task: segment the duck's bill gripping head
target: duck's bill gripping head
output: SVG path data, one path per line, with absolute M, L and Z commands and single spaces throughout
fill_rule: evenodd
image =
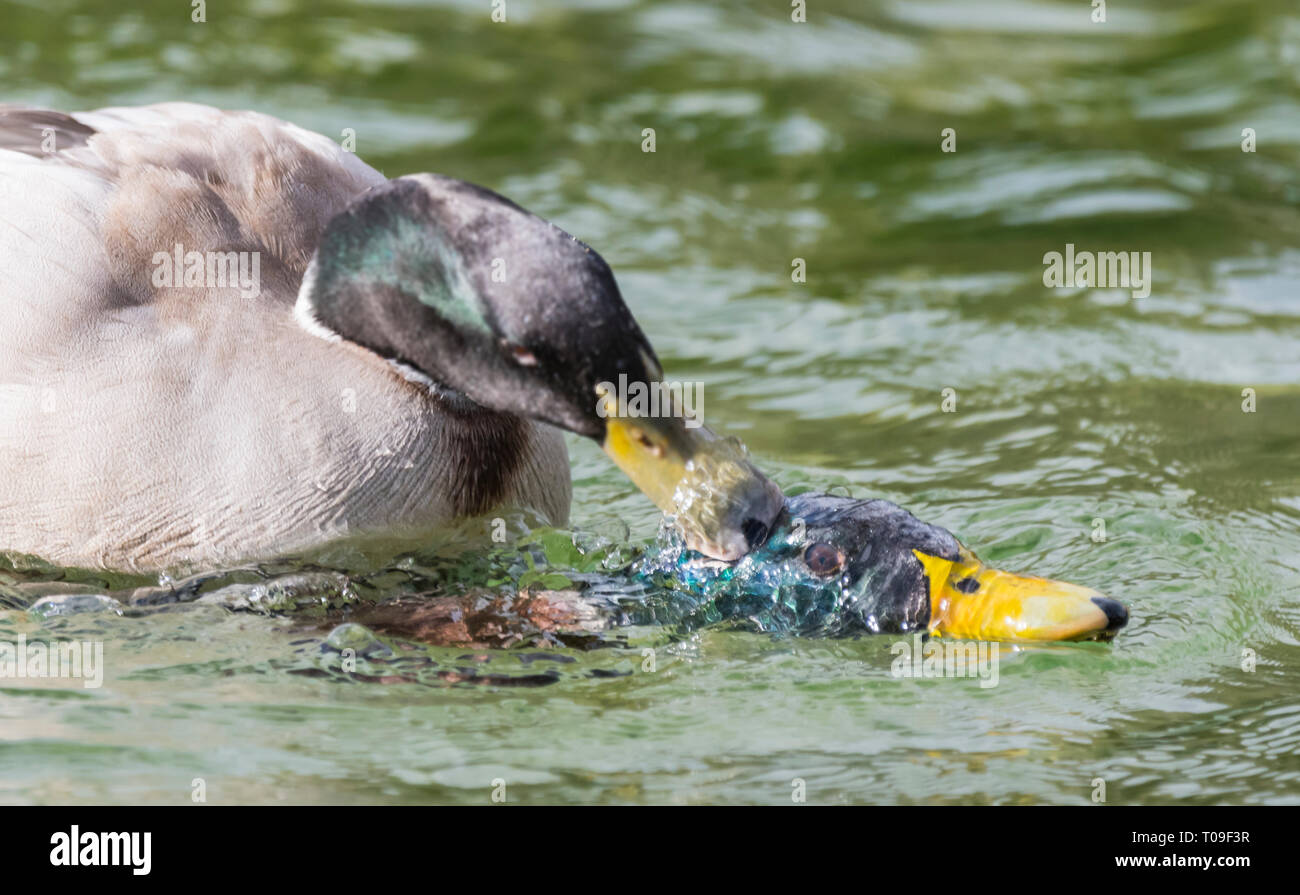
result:
M 738 439 L 720 438 L 701 425 L 691 429 L 675 418 L 631 418 L 615 415 L 608 418 L 604 450 L 640 490 L 675 521 L 690 548 L 718 560 L 736 560 L 764 541 L 782 506 L 782 492 L 752 464 Z

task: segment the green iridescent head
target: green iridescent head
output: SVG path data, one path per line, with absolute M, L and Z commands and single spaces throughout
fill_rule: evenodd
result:
M 1127 608 L 1093 590 L 1047 579 L 1016 575 L 987 567 L 946 529 L 924 523 L 893 503 L 811 493 L 788 497 L 767 541 L 738 562 L 725 563 L 709 559 L 676 544 L 643 560 L 637 570 L 643 578 L 691 596 L 681 619 L 693 625 L 738 618 L 761 630 L 832 636 L 860 633 L 904 633 L 923 630 L 938 635 L 987 640 L 1052 640 L 1107 639 L 1127 622 Z
M 676 518 L 693 547 L 725 559 L 737 558 L 764 535 L 780 507 L 780 492 L 746 458 L 702 427 L 692 428 L 678 415 L 638 416 L 615 403 L 610 413 L 609 383 L 661 383 L 663 373 L 654 352 L 622 298 L 610 268 L 596 251 L 553 225 L 487 189 L 445 176 L 419 174 L 393 179 L 362 194 L 327 224 L 300 289 L 296 315 L 311 332 L 364 346 L 436 392 L 444 412 L 479 413 L 493 411 L 541 421 L 595 439 L 648 497 Z

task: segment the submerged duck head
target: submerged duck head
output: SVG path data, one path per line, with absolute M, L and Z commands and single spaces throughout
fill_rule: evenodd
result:
M 940 636 L 1003 641 L 1109 640 L 1128 620 L 1125 606 L 1089 588 L 1047 579 L 1008 573 L 986 566 L 947 530 L 921 522 L 901 507 L 884 500 L 862 500 L 817 493 L 788 497 L 768 540 L 739 562 L 723 563 L 682 552 L 666 563 L 661 559 L 647 565 L 646 573 L 667 572 L 676 585 L 706 597 L 718 617 L 747 617 L 765 629 L 834 634 L 928 632 Z
M 340 337 L 370 349 L 438 392 L 449 406 L 471 412 L 482 408 L 540 420 L 596 440 L 642 491 L 676 520 L 692 549 L 722 560 L 736 560 L 766 536 L 781 507 L 781 494 L 732 440 L 721 439 L 672 410 L 653 416 L 639 415 L 608 392 L 610 382 L 661 383 L 664 374 L 655 353 L 623 301 L 610 268 L 594 250 L 558 228 L 487 189 L 448 177 L 421 174 L 393 179 L 362 194 L 327 224 L 300 289 L 298 320 L 325 338 Z

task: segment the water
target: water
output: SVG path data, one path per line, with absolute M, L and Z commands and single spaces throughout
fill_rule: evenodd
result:
M 1115 641 L 1005 651 L 996 688 L 970 680 L 897 680 L 890 673 L 892 639 L 779 639 L 714 627 L 676 638 L 664 629 L 634 628 L 612 649 L 424 650 L 363 659 L 368 683 L 332 675 L 325 605 L 280 617 L 204 604 L 37 621 L 11 593 L 14 582 L 61 577 L 60 570 L 6 574 L 0 640 L 36 635 L 103 639 L 108 669 L 99 690 L 9 680 L 0 690 L 0 802 L 189 802 L 193 779 L 205 779 L 209 801 L 486 803 L 498 777 L 514 802 L 787 803 L 797 776 L 814 802 L 1089 802 L 1099 776 L 1111 802 L 1263 803 L 1300 801 L 1300 342 L 1300 168 L 1300 16 L 1285 0 L 1154 0 L 1112 5 L 1106 25 L 1090 23 L 1088 4 L 820 1 L 802 26 L 743 2 L 511 2 L 509 24 L 492 25 L 482 3 L 225 3 L 198 26 L 174 3 L 146 2 L 110 16 L 93 3 L 0 1 L 0 85 L 11 99 L 75 109 L 180 98 L 276 113 L 336 137 L 354 127 L 359 153 L 389 175 L 435 169 L 494 187 L 600 249 L 672 378 L 704 381 L 708 424 L 741 437 L 779 484 L 885 497 L 954 532 L 991 564 L 1092 585 L 1128 603 L 1133 620 Z M 642 544 L 653 539 L 659 515 L 593 446 L 572 438 L 575 526 Z M 1085 251 L 1151 251 L 1156 280 L 1148 298 L 1118 290 L 1045 290 L 1042 257 L 1070 243 Z M 393 593 L 410 583 L 395 573 L 368 586 Z M 956 129 L 957 153 L 940 153 L 941 130 Z M 791 283 L 792 258 L 807 260 L 807 283 Z M 656 128 L 657 152 L 641 153 L 643 128 Z M 1257 131 L 1258 152 L 1240 151 L 1244 127 Z M 643 671 L 642 646 L 657 647 L 656 672 Z M 940 412 L 943 389 L 955 389 L 957 412 Z M 1242 389 L 1255 389 L 1256 413 L 1242 413 Z M 522 674 L 548 678 L 528 687 L 503 681 Z

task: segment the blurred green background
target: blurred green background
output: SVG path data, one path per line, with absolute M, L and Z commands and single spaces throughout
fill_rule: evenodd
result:
M 202 25 L 183 2 L 0 2 L 0 98 L 70 110 L 178 99 L 270 112 L 338 139 L 354 128 L 360 156 L 390 176 L 429 170 L 484 183 L 597 247 L 673 378 L 704 381 L 706 421 L 740 437 L 781 484 L 893 498 L 1001 566 L 1090 584 L 1128 603 L 1133 621 L 1115 642 L 1006 651 L 997 688 L 962 680 L 899 681 L 890 675 L 890 638 L 824 642 L 709 630 L 672 643 L 663 632 L 634 632 L 631 649 L 569 654 L 556 683 L 537 689 L 341 683 L 297 674 L 319 660 L 288 621 L 197 608 L 156 618 L 57 622 L 58 635 L 105 639 L 110 679 L 97 692 L 0 685 L 0 802 L 189 802 L 191 779 L 204 777 L 211 801 L 486 802 L 498 776 L 516 802 L 789 802 L 793 777 L 806 779 L 809 802 L 1089 802 L 1098 776 L 1110 802 L 1300 802 L 1300 214 L 1300 13 L 1292 0 L 1132 0 L 1110 4 L 1105 24 L 1093 23 L 1088 1 L 811 0 L 806 23 L 792 23 L 787 2 L 508 1 L 506 23 L 492 23 L 490 2 L 210 2 Z M 659 514 L 592 446 L 573 438 L 575 526 L 651 539 Z M 1082 250 L 1152 252 L 1154 286 L 1145 299 L 1117 289 L 1044 289 L 1042 256 L 1070 243 Z M 0 612 L 0 637 L 40 633 L 42 625 L 18 608 Z M 641 673 L 640 643 L 663 645 L 657 673 Z M 807 260 L 807 283 L 791 282 L 792 258 Z M 943 389 L 956 390 L 957 413 L 939 411 Z M 956 129 L 957 152 L 940 151 L 942 129 Z M 657 152 L 641 152 L 642 129 L 655 128 Z M 493 668 L 521 669 L 520 656 L 498 654 Z M 1242 129 L 1254 128 L 1258 151 L 1242 152 Z M 1257 412 L 1242 412 L 1242 389 L 1255 389 Z M 1101 518 L 1108 540 L 1089 538 Z

